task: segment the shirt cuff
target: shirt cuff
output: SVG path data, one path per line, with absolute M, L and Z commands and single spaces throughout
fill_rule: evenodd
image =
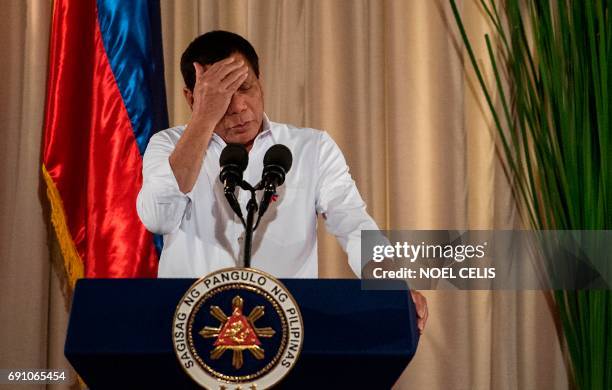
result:
M 158 175 L 165 178 L 167 184 L 174 194 L 178 195 L 179 194 L 187 197 L 191 201 L 193 201 L 193 189 L 187 193 L 183 193 L 180 189 L 177 181 L 169 162 L 169 157 L 164 159 L 160 166 L 159 165 L 159 170 Z

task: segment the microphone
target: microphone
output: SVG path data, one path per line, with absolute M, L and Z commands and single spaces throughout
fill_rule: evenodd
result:
M 267 209 L 276 193 L 276 188 L 284 183 L 286 174 L 290 169 L 292 165 L 292 155 L 290 150 L 284 145 L 280 144 L 276 144 L 269 148 L 264 157 L 264 166 L 262 176 L 262 184 L 264 192 L 258 213 L 259 215 L 258 219 L 260 219 Z
M 219 163 L 221 168 L 221 172 L 219 178 L 224 186 L 224 194 L 231 208 L 240 218 L 243 224 L 245 224 L 240 205 L 235 195 L 235 187 L 241 183 L 243 178 L 243 173 L 248 164 L 248 153 L 245 147 L 240 144 L 228 144 L 223 150 L 220 156 Z

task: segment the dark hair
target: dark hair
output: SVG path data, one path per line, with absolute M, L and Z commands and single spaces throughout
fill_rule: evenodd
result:
M 235 53 L 239 53 L 243 55 L 250 64 L 259 79 L 259 70 L 258 57 L 256 51 L 250 43 L 240 35 L 226 31 L 217 30 L 208 32 L 194 39 L 182 54 L 180 65 L 181 71 L 185 84 L 188 89 L 193 90 L 195 83 L 195 70 L 192 62 L 197 62 L 203 65 L 212 64 L 226 58 Z

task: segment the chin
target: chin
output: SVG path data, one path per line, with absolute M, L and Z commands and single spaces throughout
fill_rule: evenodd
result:
M 228 143 L 243 144 L 243 145 L 248 143 L 254 139 L 257 135 L 257 131 L 250 130 L 248 131 L 238 133 L 230 134 L 227 138 L 226 142 Z

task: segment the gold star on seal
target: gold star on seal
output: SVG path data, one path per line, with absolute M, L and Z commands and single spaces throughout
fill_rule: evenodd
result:
M 275 332 L 271 327 L 257 328 L 254 323 L 264 315 L 264 306 L 256 306 L 248 316 L 243 315 L 243 299 L 239 296 L 235 296 L 232 301 L 232 313 L 229 317 L 217 306 L 211 306 L 210 311 L 211 315 L 221 322 L 218 328 L 206 326 L 198 333 L 203 337 L 208 338 L 216 337 L 214 344 L 215 348 L 211 352 L 211 359 L 219 359 L 227 349 L 233 351 L 232 364 L 234 368 L 238 369 L 242 367 L 243 363 L 243 351 L 248 350 L 256 359 L 264 359 L 264 351 L 261 347 L 260 337 L 269 338 L 273 336 Z

